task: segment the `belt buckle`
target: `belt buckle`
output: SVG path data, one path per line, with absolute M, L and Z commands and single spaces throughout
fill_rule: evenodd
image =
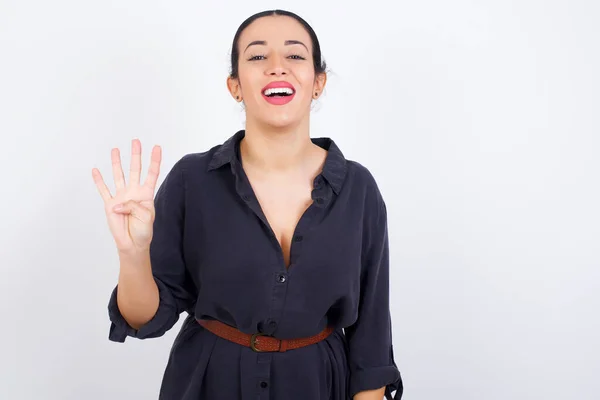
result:
M 266 352 L 263 350 L 261 350 L 256 347 L 256 341 L 257 337 L 262 336 L 266 336 L 266 334 L 261 332 L 258 332 L 251 335 L 250 343 L 250 347 L 253 351 L 258 352 Z

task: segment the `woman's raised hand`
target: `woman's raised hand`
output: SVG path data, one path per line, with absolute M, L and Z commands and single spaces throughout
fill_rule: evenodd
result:
M 160 171 L 161 157 L 161 147 L 157 145 L 152 149 L 150 164 L 145 182 L 140 185 L 141 163 L 141 142 L 135 138 L 132 142 L 131 160 L 129 182 L 125 182 L 119 149 L 114 147 L 111 152 L 112 169 L 116 192 L 113 197 L 106 185 L 100 172 L 96 167 L 92 169 L 93 179 L 104 202 L 109 228 L 115 241 L 119 253 L 131 253 L 148 251 L 153 233 L 153 224 L 155 216 L 154 199 L 156 185 Z

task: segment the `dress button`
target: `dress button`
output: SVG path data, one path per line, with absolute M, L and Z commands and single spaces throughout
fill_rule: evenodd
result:
M 268 387 L 268 383 L 264 381 L 263 380 L 260 384 L 261 388 L 266 388 Z
M 285 274 L 280 274 L 279 276 L 278 274 L 277 281 L 280 283 L 285 283 L 287 279 Z
M 242 196 L 245 201 L 249 201 L 251 197 L 248 195 L 246 194 Z
M 302 235 L 299 235 L 295 236 L 295 241 L 298 242 L 299 242 L 303 240 L 303 236 Z
M 268 325 L 269 325 L 270 328 L 273 329 L 277 328 L 277 322 L 272 320 L 271 320 Z
M 318 204 L 323 204 L 324 200 L 321 198 L 317 198 L 316 201 Z

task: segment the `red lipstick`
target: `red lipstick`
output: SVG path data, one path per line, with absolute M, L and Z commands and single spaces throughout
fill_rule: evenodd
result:
M 296 92 L 294 87 L 289 82 L 283 81 L 274 81 L 265 86 L 262 90 L 261 93 L 264 99 L 269 103 L 275 105 L 283 105 L 289 103 L 294 97 Z

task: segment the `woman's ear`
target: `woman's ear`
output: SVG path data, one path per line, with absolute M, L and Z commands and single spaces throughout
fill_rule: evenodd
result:
M 313 98 L 315 99 L 319 97 L 322 93 L 326 84 L 327 79 L 327 75 L 324 71 L 316 76 L 314 85 Z
M 243 99 L 241 91 L 241 87 L 239 83 L 239 80 L 230 76 L 228 76 L 227 81 L 227 86 L 229 91 L 232 96 L 236 101 L 241 102 Z

